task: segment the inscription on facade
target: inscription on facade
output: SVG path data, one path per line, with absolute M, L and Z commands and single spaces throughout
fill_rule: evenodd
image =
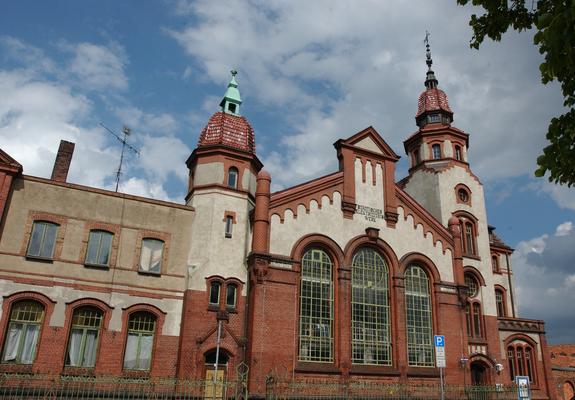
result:
M 355 213 L 359 214 L 364 216 L 367 221 L 376 222 L 376 219 L 382 219 L 384 218 L 384 214 L 382 209 L 372 208 L 372 207 L 356 204 Z

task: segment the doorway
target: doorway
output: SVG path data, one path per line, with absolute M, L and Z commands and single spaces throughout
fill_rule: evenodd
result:
M 226 377 L 229 358 L 228 353 L 220 349 L 216 367 L 216 351 L 214 350 L 205 354 L 205 372 L 204 395 L 204 399 L 219 400 L 226 398 Z
M 488 383 L 487 369 L 484 363 L 478 362 L 472 362 L 470 366 L 471 377 L 471 381 L 472 385 L 487 385 Z

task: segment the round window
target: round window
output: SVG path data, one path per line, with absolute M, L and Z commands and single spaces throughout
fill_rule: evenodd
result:
M 478 285 L 476 280 L 474 276 L 470 274 L 465 274 L 465 284 L 467 287 L 467 291 L 468 297 L 474 297 L 477 295 L 478 291 Z
M 458 196 L 460 201 L 466 203 L 470 202 L 469 201 L 469 194 L 465 189 L 461 188 L 458 191 Z

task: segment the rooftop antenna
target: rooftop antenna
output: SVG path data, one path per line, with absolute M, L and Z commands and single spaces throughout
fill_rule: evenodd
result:
M 117 138 L 122 144 L 122 148 L 120 161 L 119 166 L 116 172 L 116 184 L 115 191 L 118 192 L 119 183 L 122 172 L 122 168 L 124 156 L 124 154 L 126 147 L 133 152 L 139 156 L 140 154 L 139 150 L 127 143 L 127 138 L 131 133 L 131 129 L 126 126 L 122 128 L 123 138 L 105 125 L 100 121 L 100 125 L 104 128 L 111 134 Z

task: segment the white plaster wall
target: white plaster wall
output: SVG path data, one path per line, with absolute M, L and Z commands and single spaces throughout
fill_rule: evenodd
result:
M 333 204 L 329 204 L 329 198 L 325 195 L 321 201 L 322 206 L 320 210 L 316 202 L 311 202 L 309 214 L 298 213 L 297 219 L 293 219 L 293 213 L 286 211 L 283 224 L 277 214 L 273 215 L 271 221 L 271 253 L 290 256 L 293 247 L 299 239 L 308 234 L 313 233 L 326 235 L 334 240 L 342 250 L 352 238 L 364 234 L 367 227 L 380 228 L 380 238 L 390 245 L 399 259 L 410 252 L 420 252 L 429 257 L 440 271 L 441 279 L 447 281 L 453 281 L 451 253 L 448 249 L 444 255 L 441 243 L 434 244 L 431 235 L 424 236 L 421 224 L 414 228 L 412 218 L 404 219 L 404 212 L 402 208 L 398 209 L 399 219 L 395 229 L 386 227 L 385 219 L 378 219 L 374 222 L 367 221 L 363 215 L 355 214 L 353 219 L 345 219 L 341 210 L 341 195 L 336 191 L 333 196 Z M 366 190 L 365 184 L 356 187 L 356 195 Z M 382 201 L 376 206 L 380 208 L 384 206 Z M 365 196 L 365 192 L 359 196 Z
M 68 303 L 79 299 L 92 298 L 98 299 L 113 307 L 112 314 L 109 325 L 109 330 L 114 331 L 122 331 L 122 317 L 123 309 L 133 305 L 143 303 L 155 306 L 165 313 L 165 321 L 162 332 L 163 335 L 178 336 L 180 331 L 180 327 L 182 308 L 182 300 L 176 299 L 166 299 L 146 298 L 120 293 L 106 293 L 78 290 L 68 287 L 58 286 L 50 287 L 15 283 L 10 281 L 0 280 L 0 292 L 5 296 L 24 291 L 30 291 L 43 294 L 52 300 L 56 302 L 54 310 L 49 322 L 49 326 L 59 327 L 63 327 L 65 322 L 65 311 Z M 0 308 L 3 299 L 4 298 L 0 298 Z
M 198 164 L 194 174 L 194 185 L 197 186 L 216 183 L 223 184 L 225 176 L 224 165 L 222 162 L 212 162 L 214 163 Z
M 419 170 L 414 173 L 405 187 L 404 190 L 437 219 L 441 221 L 441 192 L 437 190 L 439 179 L 438 175 L 429 171 Z
M 373 186 L 373 169 L 371 161 L 367 161 L 365 167 L 365 184 L 362 180 L 362 163 L 360 159 L 355 159 L 355 176 L 356 198 L 356 204 L 384 210 L 384 200 L 383 177 L 383 170 L 380 164 L 375 165 L 376 184 Z
M 243 171 L 242 178 L 242 187 L 243 189 L 248 191 L 253 195 L 255 195 L 257 181 L 256 180 L 256 176 L 247 168 L 246 167 Z
M 246 283 L 247 279 L 247 270 L 246 259 L 251 241 L 250 227 L 248 222 L 250 209 L 254 206 L 244 195 L 219 189 L 211 189 L 207 190 L 196 191 L 190 201 L 196 212 L 192 229 L 192 236 L 188 258 L 188 279 L 187 288 L 197 290 L 206 290 L 205 278 L 214 275 L 220 275 L 225 278 L 234 277 Z M 236 212 L 236 224 L 234 224 L 231 238 L 225 238 L 225 225 L 224 216 L 226 211 Z

